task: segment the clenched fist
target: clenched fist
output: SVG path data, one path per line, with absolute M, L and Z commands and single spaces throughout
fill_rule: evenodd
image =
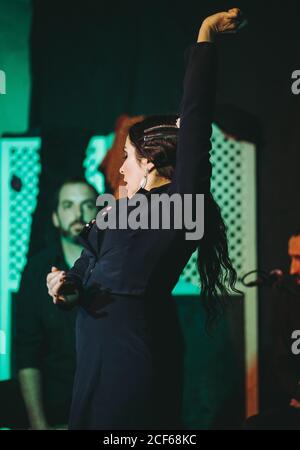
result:
M 239 8 L 233 8 L 225 12 L 217 13 L 207 17 L 203 22 L 200 29 L 198 37 L 198 42 L 207 41 L 213 41 L 214 35 L 218 34 L 235 33 L 248 23 L 247 22 Z
M 73 303 L 77 301 L 79 296 L 78 290 L 69 282 L 67 282 L 66 277 L 66 272 L 62 271 L 55 267 L 51 267 L 51 272 L 47 276 L 47 286 L 49 295 L 53 298 L 53 303 L 57 304 L 61 303 L 68 304 Z

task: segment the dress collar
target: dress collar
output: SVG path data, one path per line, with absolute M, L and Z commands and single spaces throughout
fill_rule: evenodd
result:
M 147 194 L 158 193 L 167 191 L 169 186 L 170 186 L 171 182 L 169 182 L 160 186 L 152 188 L 151 190 L 147 190 L 143 188 L 141 188 L 135 193 L 138 194 L 136 193 L 142 194 L 140 193 L 147 195 Z

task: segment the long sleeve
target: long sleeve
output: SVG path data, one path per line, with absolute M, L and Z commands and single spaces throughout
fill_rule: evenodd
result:
M 71 284 L 71 292 L 74 286 L 78 290 L 79 294 L 79 300 L 75 302 L 65 303 L 58 303 L 57 307 L 65 311 L 71 311 L 74 307 L 78 305 L 83 306 L 84 294 L 83 285 L 83 281 L 85 276 L 89 269 L 91 262 L 91 255 L 89 251 L 83 248 L 81 255 L 75 262 L 72 268 L 67 272 L 66 281 L 66 285 Z
M 207 42 L 203 42 L 192 45 L 187 56 L 187 66 L 184 81 L 184 88 L 181 106 L 179 138 L 177 152 L 175 177 L 177 186 L 180 193 L 207 193 L 210 189 L 211 165 L 209 160 L 211 147 L 210 137 L 211 137 L 213 114 L 215 98 L 217 67 L 217 61 L 215 44 Z
M 84 249 L 79 259 L 75 263 L 68 273 L 67 276 L 67 281 L 70 281 L 74 285 L 75 285 L 79 292 L 79 298 L 78 303 L 74 304 L 58 305 L 58 307 L 67 311 L 72 309 L 76 305 L 78 305 L 85 309 L 92 314 L 97 314 L 97 309 L 101 306 L 102 308 L 105 303 L 110 301 L 109 292 L 111 290 L 103 288 L 100 283 L 95 283 L 87 288 L 83 288 L 83 282 L 87 275 L 93 271 L 96 263 L 96 260 L 87 249 Z
M 67 276 L 67 281 L 69 281 L 76 286 L 76 287 L 80 292 L 82 288 L 83 277 L 84 279 L 85 274 L 88 269 L 90 261 L 90 258 L 88 250 L 84 249 L 83 249 L 81 254 L 80 256 L 75 262 L 72 268 L 68 271 Z
M 91 221 L 84 229 L 80 235 L 80 241 L 84 247 L 80 257 L 75 262 L 72 268 L 67 272 L 67 282 L 69 282 L 76 287 L 79 293 L 79 298 L 78 303 L 70 304 L 59 304 L 58 307 L 65 310 L 70 310 L 77 304 L 82 307 L 90 310 L 100 298 L 103 299 L 106 295 L 106 290 L 102 287 L 100 283 L 95 284 L 87 289 L 83 287 L 85 282 L 94 269 L 96 262 L 99 257 L 99 251 L 103 237 L 103 233 L 99 233 L 95 222 Z
M 67 276 L 67 280 L 74 284 L 80 293 L 82 290 L 82 286 L 83 280 L 88 270 L 90 269 L 91 265 L 94 265 L 96 260 L 98 256 L 99 236 L 96 224 L 93 219 L 89 224 L 86 225 L 80 234 L 79 239 L 80 243 L 83 245 L 83 249 L 81 255 L 75 262 L 72 268 L 68 271 Z M 100 236 L 103 237 L 101 232 Z

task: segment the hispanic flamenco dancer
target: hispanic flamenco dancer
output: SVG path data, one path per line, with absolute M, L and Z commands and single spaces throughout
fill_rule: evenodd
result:
M 69 423 L 69 429 L 176 429 L 181 427 L 180 417 L 183 343 L 176 317 L 175 302 L 171 293 L 192 253 L 199 248 L 197 262 L 201 284 L 201 298 L 207 311 L 208 322 L 214 320 L 224 309 L 226 295 L 235 290 L 236 273 L 229 259 L 225 226 L 218 207 L 210 193 L 211 164 L 209 160 L 211 129 L 215 93 L 217 62 L 215 35 L 237 31 L 241 25 L 242 15 L 238 8 L 208 16 L 202 23 L 196 43 L 188 49 L 180 118 L 180 125 L 177 116 L 151 116 L 130 127 L 124 150 L 125 159 L 120 171 L 127 183 L 127 200 L 143 193 L 150 202 L 151 194 L 205 194 L 205 231 L 202 240 L 186 240 L 184 230 L 172 229 L 108 229 L 100 231 L 95 222 L 89 224 L 80 237 L 85 248 L 71 270 L 66 273 L 53 266 L 47 277 L 48 290 L 55 303 L 65 309 L 78 305 L 76 332 L 77 363 Z

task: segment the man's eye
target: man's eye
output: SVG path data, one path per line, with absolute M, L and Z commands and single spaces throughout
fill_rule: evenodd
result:
M 89 202 L 84 202 L 82 206 L 85 209 L 91 210 L 95 208 L 96 207 L 94 202 L 92 201 L 87 201 Z

